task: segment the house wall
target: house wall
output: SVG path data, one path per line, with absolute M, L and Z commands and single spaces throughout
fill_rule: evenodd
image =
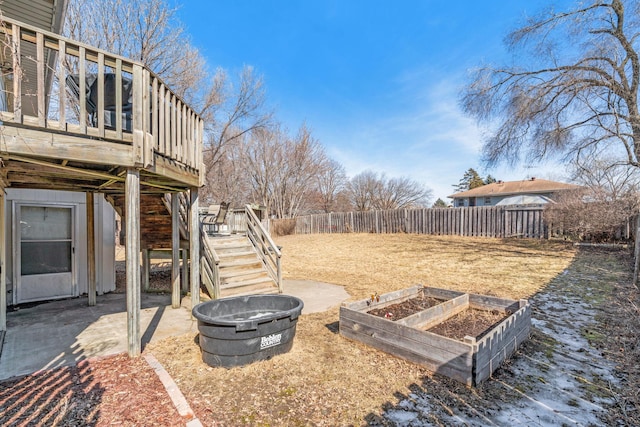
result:
M 512 197 L 514 195 L 501 195 L 499 196 L 479 197 L 475 197 L 475 206 L 496 206 L 498 203 L 506 198 Z M 454 198 L 454 207 L 470 207 L 469 198 Z M 537 192 L 535 195 L 547 197 L 551 198 L 553 195 L 553 193 L 545 193 L 541 194 Z
M 86 220 L 86 193 L 61 191 L 17 189 L 7 188 L 5 199 L 6 225 L 5 236 L 7 279 L 7 301 L 9 305 L 13 304 L 13 268 L 14 260 L 13 211 L 12 207 L 17 203 L 29 203 L 38 204 L 57 203 L 75 205 L 77 211 L 75 229 L 77 234 L 76 259 L 76 278 L 80 295 L 87 293 L 88 287 L 87 251 Z M 95 222 L 97 294 L 101 294 L 115 290 L 115 212 L 109 203 L 102 197 L 94 197 Z

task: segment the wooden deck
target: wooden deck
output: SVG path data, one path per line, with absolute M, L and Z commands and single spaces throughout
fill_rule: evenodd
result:
M 140 252 L 144 248 L 154 247 L 154 239 L 170 245 L 174 265 L 178 264 L 181 219 L 187 230 L 196 230 L 187 235 L 190 261 L 190 288 L 193 306 L 199 302 L 200 278 L 200 256 L 198 210 L 198 188 L 204 184 L 203 147 L 203 121 L 196 112 L 141 63 L 8 18 L 3 18 L 0 30 L 0 187 L 63 190 L 87 193 L 87 206 L 93 206 L 93 195 L 103 194 L 122 216 L 126 242 L 126 265 L 129 354 L 136 357 L 141 351 L 140 320 Z M 91 249 L 95 247 L 93 214 L 88 210 L 87 227 L 89 306 L 96 303 L 95 257 Z M 0 330 L 6 330 L 6 286 L 5 249 L 3 244 L 0 248 Z M 172 274 L 173 306 L 179 306 L 180 284 L 175 270 Z M 5 230 L 4 193 L 0 191 L 0 230 Z M 177 202 L 180 193 L 188 202 L 181 218 Z M 160 205 L 166 194 L 171 194 L 171 209 Z
M 4 27 L 0 27 L 0 38 L 6 47 L 0 55 L 5 68 L 0 116 L 2 123 L 0 135 L 0 152 L 4 163 L 1 174 L 4 186 L 112 193 L 123 193 L 126 168 L 139 169 L 142 194 L 183 191 L 203 184 L 202 147 L 203 122 L 193 109 L 177 96 L 156 76 L 142 64 L 25 24 L 5 18 Z M 76 94 L 72 89 L 74 81 L 79 86 Z

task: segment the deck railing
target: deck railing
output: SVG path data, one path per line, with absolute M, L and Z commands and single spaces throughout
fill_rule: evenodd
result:
M 160 155 L 202 174 L 201 168 L 202 160 L 203 121 L 196 112 L 141 63 L 123 57 L 4 17 L 0 26 L 0 41 L 4 47 L 0 52 L 2 77 L 0 81 L 0 118 L 5 123 L 82 136 L 104 139 L 131 145 L 134 164 L 144 167 L 154 165 L 154 155 Z

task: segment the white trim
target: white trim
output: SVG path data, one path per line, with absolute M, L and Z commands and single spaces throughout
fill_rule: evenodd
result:
M 38 201 L 12 200 L 12 242 L 14 255 L 12 260 L 13 272 L 12 300 L 13 304 L 23 303 L 41 300 L 42 298 L 18 300 L 18 296 L 21 283 L 21 236 L 19 224 L 20 219 L 18 213 L 18 208 L 27 207 L 50 207 L 67 208 L 71 209 L 72 231 L 71 243 L 72 247 L 71 262 L 71 295 L 67 295 L 47 298 L 47 300 L 66 298 L 79 296 L 78 275 L 78 249 L 79 223 L 78 216 L 80 203 L 44 202 Z

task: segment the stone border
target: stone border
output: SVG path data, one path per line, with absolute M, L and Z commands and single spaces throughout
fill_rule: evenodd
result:
M 186 427 L 202 427 L 201 423 L 194 413 L 184 396 L 173 379 L 160 363 L 152 354 L 148 353 L 143 356 L 147 362 L 154 370 L 165 388 L 180 416 L 187 420 Z

